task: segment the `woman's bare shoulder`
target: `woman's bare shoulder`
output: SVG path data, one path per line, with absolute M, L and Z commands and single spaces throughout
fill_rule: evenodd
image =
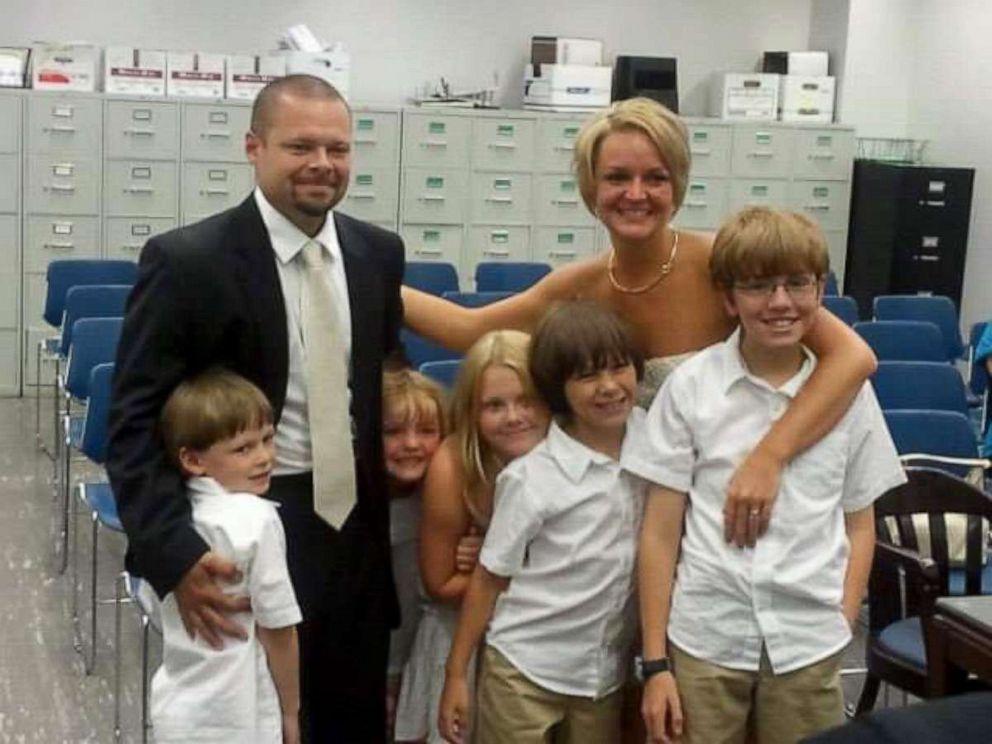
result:
M 606 255 L 596 255 L 567 264 L 557 268 L 542 281 L 545 298 L 552 301 L 576 299 L 588 296 L 598 281 L 603 280 L 606 263 Z

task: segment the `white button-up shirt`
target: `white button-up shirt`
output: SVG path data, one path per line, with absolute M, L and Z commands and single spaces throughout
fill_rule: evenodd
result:
M 302 285 L 304 266 L 301 252 L 304 245 L 311 239 L 269 203 L 260 189 L 256 187 L 254 196 L 277 258 L 277 270 L 285 302 L 289 345 L 289 371 L 285 401 L 275 437 L 276 451 L 275 474 L 282 475 L 312 471 L 312 462 L 307 403 L 307 388 L 305 376 L 305 350 L 302 331 Z M 333 289 L 338 319 L 341 324 L 341 337 L 344 341 L 346 358 L 350 359 L 351 323 L 346 276 L 342 256 L 332 212 L 329 211 L 320 232 L 312 239 L 323 245 L 326 270 Z
M 507 465 L 497 480 L 494 512 L 479 560 L 493 574 L 512 578 L 507 590 L 498 598 L 486 640 L 534 683 L 553 692 L 597 698 L 612 692 L 623 683 L 635 625 L 633 588 L 636 547 L 646 483 L 626 470 L 625 459 L 633 441 L 643 436 L 644 410 L 635 408 L 628 422 L 619 463 L 604 454 L 589 449 L 552 423 L 547 438 L 528 454 Z
M 873 391 L 867 382 L 841 421 L 823 438 L 784 468 L 768 531 L 753 548 L 740 549 L 724 542 L 723 513 L 728 483 L 734 472 L 782 413 L 813 371 L 816 359 L 808 352 L 799 372 L 778 389 L 748 372 L 740 355 L 738 330 L 728 340 L 705 349 L 672 373 L 647 415 L 649 451 L 636 471 L 653 481 L 689 496 L 668 628 L 670 640 L 691 655 L 733 669 L 758 670 L 763 643 L 776 675 L 810 665 L 841 650 L 852 638 L 841 607 L 849 548 L 843 514 L 866 508 L 884 492 L 906 480 Z

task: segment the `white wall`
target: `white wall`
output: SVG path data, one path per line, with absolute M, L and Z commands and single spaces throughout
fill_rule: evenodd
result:
M 510 107 L 519 104 L 522 68 L 529 55 L 529 38 L 537 33 L 603 38 L 610 60 L 617 52 L 678 57 L 683 113 L 705 114 L 706 101 L 705 82 L 714 70 L 752 70 L 765 49 L 804 49 L 809 33 L 810 0 L 693 0 L 616 0 L 612 2 L 581 0 L 300 0 L 283 3 L 264 0 L 4 0 L 2 44 L 24 44 L 34 40 L 86 40 L 102 45 L 116 44 L 155 48 L 200 49 L 227 53 L 268 50 L 287 26 L 304 22 L 324 41 L 342 40 L 353 55 L 352 98 L 358 102 L 400 104 L 419 86 L 444 74 L 458 88 L 490 85 L 494 70 L 499 75 L 502 103 Z

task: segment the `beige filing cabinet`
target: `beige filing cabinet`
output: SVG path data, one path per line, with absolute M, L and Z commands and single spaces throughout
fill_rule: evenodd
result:
M 380 109 L 356 107 L 353 111 L 352 154 L 350 184 L 343 203 L 338 206 L 338 210 L 353 217 L 373 223 L 394 232 L 398 225 L 400 170 L 399 160 L 400 148 L 401 115 L 399 109 Z
M 16 395 L 19 390 L 20 375 L 21 259 L 21 244 L 20 237 L 22 197 L 21 192 L 21 165 L 23 105 L 24 97 L 19 93 L 2 91 L 0 95 L 0 395 Z

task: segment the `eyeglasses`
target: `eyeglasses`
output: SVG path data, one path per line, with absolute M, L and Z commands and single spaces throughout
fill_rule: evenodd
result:
M 752 279 L 735 283 L 733 288 L 747 296 L 758 298 L 763 297 L 771 297 L 781 285 L 793 299 L 807 299 L 814 294 L 819 284 L 819 277 L 813 274 L 798 274 L 785 277 Z

